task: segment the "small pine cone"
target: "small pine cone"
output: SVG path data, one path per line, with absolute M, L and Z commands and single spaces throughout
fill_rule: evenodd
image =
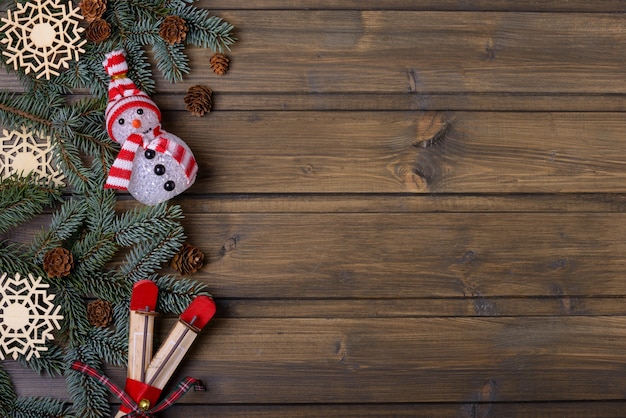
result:
M 179 251 L 173 258 L 170 266 L 182 274 L 185 275 L 191 274 L 196 272 L 203 267 L 205 255 L 196 247 L 188 243 L 184 243 Z
M 168 43 L 173 45 L 174 44 L 182 42 L 186 39 L 188 28 L 184 19 L 178 16 L 172 15 L 166 17 L 161 24 L 159 30 L 159 35 Z
M 214 73 L 220 76 L 226 73 L 228 69 L 229 63 L 229 58 L 223 54 L 219 53 L 213 55 L 210 59 L 210 65 Z
M 86 38 L 90 41 L 94 43 L 99 43 L 104 41 L 110 37 L 111 33 L 111 27 L 108 22 L 101 18 L 96 18 L 89 24 L 86 30 Z
M 201 85 L 194 85 L 188 89 L 186 96 L 184 98 L 186 109 L 195 116 L 200 117 L 211 111 L 213 103 L 212 102 L 212 91 L 209 87 Z
M 91 325 L 95 327 L 106 327 L 110 325 L 112 318 L 112 309 L 111 305 L 108 301 L 102 300 L 96 300 L 91 302 L 87 306 L 87 314 L 88 320 Z
M 82 0 L 79 4 L 82 16 L 89 22 L 101 17 L 105 13 L 107 1 L 105 0 Z
M 73 256 L 72 256 L 71 252 L 66 249 L 61 247 L 57 247 L 47 252 L 44 256 L 43 265 L 44 269 L 49 277 L 64 277 L 69 275 L 74 266 Z

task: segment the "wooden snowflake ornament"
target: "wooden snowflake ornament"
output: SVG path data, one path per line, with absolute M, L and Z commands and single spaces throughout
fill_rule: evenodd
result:
M 79 27 L 79 23 L 82 18 L 77 7 L 72 7 L 70 2 L 66 2 L 59 0 L 35 0 L 25 3 L 16 3 L 17 10 L 7 12 L 7 17 L 0 20 L 5 23 L 0 29 L 5 34 L 4 38 L 0 42 L 5 45 L 3 55 L 8 57 L 7 64 L 12 64 L 15 70 L 23 67 L 25 74 L 35 73 L 37 78 L 45 77 L 48 81 L 52 76 L 58 76 L 61 68 L 69 68 L 68 61 L 77 60 L 84 51 L 81 47 L 87 42 L 79 35 L 86 29 Z
M 0 137 L 0 180 L 7 178 L 14 174 L 25 175 L 32 173 L 36 174 L 40 179 L 46 179 L 59 186 L 65 186 L 64 177 L 53 162 L 53 156 L 50 138 L 46 136 L 42 136 L 34 135 L 28 132 L 23 126 L 20 131 L 15 131 L 2 130 Z
M 47 351 L 46 342 L 53 339 L 52 331 L 60 328 L 59 321 L 64 317 L 59 314 L 60 306 L 55 306 L 52 302 L 55 296 L 47 294 L 48 284 L 42 283 L 42 277 L 35 278 L 31 273 L 26 277 L 22 277 L 17 272 L 14 277 L 10 277 L 6 272 L 0 276 L 0 359 L 4 360 L 7 355 L 17 360 L 18 355 L 24 355 L 27 362 L 34 356 L 39 357 L 41 351 Z

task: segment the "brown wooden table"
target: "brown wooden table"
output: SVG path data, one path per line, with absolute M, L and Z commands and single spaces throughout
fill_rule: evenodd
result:
M 188 141 L 201 165 L 197 185 L 174 202 L 183 205 L 188 241 L 205 251 L 209 263 L 193 277 L 207 283 L 218 304 L 218 316 L 197 341 L 177 374 L 202 378 L 209 391 L 191 393 L 162 417 L 322 417 L 409 416 L 432 417 L 626 417 L 626 117 L 626 2 L 553 1 L 351 0 L 337 1 L 215 0 L 197 2 L 235 25 L 238 42 L 232 50 L 230 71 L 220 78 L 210 73 L 208 51 L 189 50 L 192 71 L 184 83 L 171 85 L 157 77 L 158 93 L 154 98 L 164 111 L 164 127 Z M 66 396 L 63 383 L 41 384 L 41 378 L 22 368 L 8 366 L 19 394 Z M 215 110 L 201 119 L 184 110 L 183 95 L 194 83 L 212 87 Z M 113 379 L 123 381 L 125 370 L 110 369 Z M 4 74 L 1 82 L 10 88 L 19 84 Z M 172 318 L 158 326 L 163 334 L 173 322 Z M 136 204 L 121 195 L 121 208 Z

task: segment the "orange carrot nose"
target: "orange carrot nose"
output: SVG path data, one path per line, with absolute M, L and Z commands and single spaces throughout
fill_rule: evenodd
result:
M 140 128 L 141 126 L 141 121 L 138 119 L 134 119 L 132 122 L 132 126 L 135 128 Z

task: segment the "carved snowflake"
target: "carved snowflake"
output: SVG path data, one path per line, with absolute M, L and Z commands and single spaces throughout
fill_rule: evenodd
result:
M 21 354 L 29 361 L 33 355 L 38 358 L 41 351 L 48 351 L 45 342 L 54 338 L 52 331 L 60 328 L 59 321 L 64 317 L 59 314 L 60 306 L 55 306 L 52 302 L 55 296 L 47 294 L 46 289 L 50 286 L 42 281 L 41 276 L 35 279 L 31 273 L 24 279 L 17 272 L 14 277 L 7 277 L 7 273 L 3 273 L 0 279 L 0 360 L 10 355 L 15 359 Z
M 48 81 L 52 75 L 58 76 L 60 67 L 69 68 L 68 61 L 73 59 L 78 60 L 80 54 L 84 52 L 82 46 L 86 43 L 86 39 L 81 39 L 80 34 L 85 29 L 78 26 L 81 16 L 78 8 L 72 8 L 69 3 L 58 0 L 36 0 L 26 3 L 17 3 L 17 11 L 7 11 L 7 17 L 0 20 L 6 24 L 0 29 L 6 36 L 0 42 L 7 45 L 2 54 L 8 57 L 7 64 L 13 64 L 15 70 L 22 67 L 26 73 L 34 72 L 37 78 L 45 76 Z
M 26 128 L 22 127 L 21 131 L 13 131 L 3 130 L 0 139 L 0 179 L 4 179 L 14 174 L 25 175 L 31 173 L 35 173 L 42 179 L 47 179 L 57 185 L 64 186 L 64 176 L 57 168 L 53 161 L 53 155 L 51 147 L 51 142 L 49 137 L 38 138 L 26 131 Z

